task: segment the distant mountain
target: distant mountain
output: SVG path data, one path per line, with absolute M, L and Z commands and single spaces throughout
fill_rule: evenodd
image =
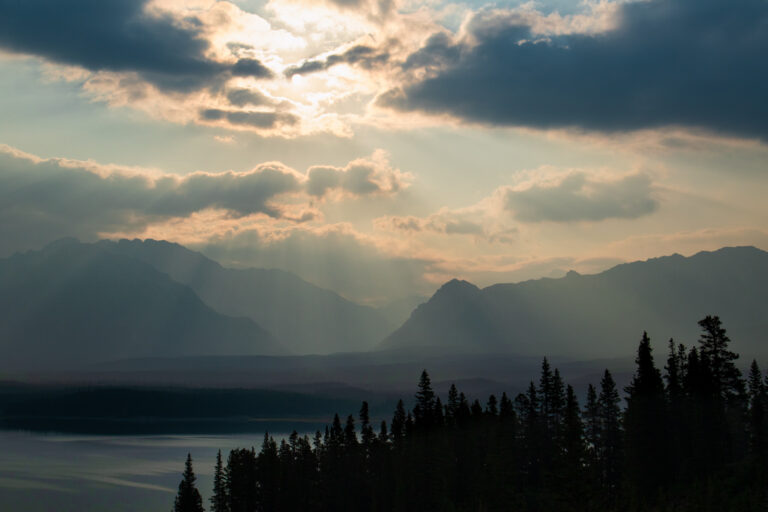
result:
M 418 295 L 411 295 L 391 301 L 381 306 L 377 307 L 377 311 L 386 318 L 387 321 L 393 326 L 391 330 L 403 324 L 409 317 L 413 310 L 421 304 L 427 302 L 429 297 Z
M 606 357 L 625 356 L 632 353 L 645 329 L 653 339 L 659 364 L 666 356 L 666 342 L 671 337 L 690 346 L 697 341 L 699 332 L 697 321 L 709 314 L 720 316 L 737 352 L 754 355 L 768 355 L 768 253 L 752 247 L 734 247 L 687 257 L 676 255 L 620 265 L 596 275 L 581 275 L 573 271 L 558 279 L 542 279 L 513 284 L 500 284 L 481 289 L 467 282 L 454 280 L 443 285 L 428 302 L 419 306 L 405 323 L 382 342 L 378 348 L 432 347 L 455 348 L 485 352 L 505 350 L 523 354 L 555 355 L 579 357 Z
M 101 241 L 97 245 L 106 251 L 146 262 L 175 280 L 192 288 L 203 301 L 219 312 L 229 315 L 249 317 L 268 330 L 295 353 L 324 354 L 333 352 L 366 350 L 371 348 L 398 325 L 389 322 L 382 314 L 371 308 L 359 305 L 343 298 L 334 292 L 317 287 L 288 272 L 272 269 L 228 269 L 198 253 L 177 244 L 152 240 L 121 240 L 117 242 Z
M 274 354 L 286 353 L 271 335 L 250 319 L 225 316 L 206 306 L 193 291 L 147 264 L 136 259 L 111 253 L 96 245 L 85 244 L 69 239 L 53 243 L 41 250 L 15 255 L 0 262 L 0 369 L 69 367 L 122 358 L 191 355 Z

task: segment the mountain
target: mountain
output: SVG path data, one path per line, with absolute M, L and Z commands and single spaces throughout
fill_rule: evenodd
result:
M 429 297 L 418 295 L 410 295 L 389 302 L 381 306 L 377 307 L 377 311 L 393 326 L 390 331 L 404 323 L 409 317 L 412 311 L 421 304 L 427 301 Z
M 228 269 L 198 253 L 177 244 L 152 240 L 121 240 L 117 242 L 103 240 L 96 244 L 102 249 L 111 253 L 140 260 L 167 274 L 176 281 L 192 288 L 204 302 L 223 314 L 249 317 L 269 331 L 294 352 L 320 354 L 344 351 L 356 351 L 370 349 L 399 324 L 392 324 L 376 310 L 348 301 L 335 293 L 315 286 L 288 272 L 272 269 Z
M 42 250 L 18 254 L 0 262 L 0 367 L 5 369 L 69 367 L 122 358 L 191 355 L 275 354 L 286 352 L 269 333 L 249 319 L 225 316 L 208 307 L 190 288 L 179 283 L 144 262 L 111 253 L 96 245 L 82 244 L 70 238 L 49 245 Z
M 768 253 L 752 247 L 732 247 L 686 257 L 675 255 L 620 265 L 595 275 L 581 275 L 572 271 L 560 279 L 541 279 L 512 284 L 498 284 L 482 289 L 464 281 L 453 280 L 442 286 L 428 302 L 418 307 L 406 322 L 378 346 L 383 349 L 399 349 L 418 346 L 452 348 L 485 352 L 504 350 L 524 354 L 554 355 L 578 357 L 621 357 L 633 353 L 644 330 L 655 340 L 657 362 L 665 358 L 667 341 L 671 338 L 690 346 L 698 340 L 699 330 L 697 321 L 709 314 L 719 315 L 733 342 L 733 349 L 744 354 L 768 355 Z

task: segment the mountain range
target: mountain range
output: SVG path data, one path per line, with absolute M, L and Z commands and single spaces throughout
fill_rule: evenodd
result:
M 220 313 L 232 316 L 248 317 L 274 335 L 290 352 L 306 354 L 325 354 L 335 352 L 368 350 L 403 322 L 392 323 L 379 311 L 350 301 L 333 292 L 308 283 L 292 273 L 274 269 L 230 269 L 180 245 L 163 241 L 147 240 L 122 240 L 115 242 L 103 240 L 95 245 L 109 253 L 140 260 L 167 274 L 174 280 L 189 287 L 207 304 Z
M 271 334 L 248 318 L 237 318 L 220 314 L 204 303 L 190 288 L 179 283 L 150 265 L 134 258 L 109 253 L 98 246 L 65 239 L 51 244 L 42 250 L 15 255 L 0 262 L 0 369 L 72 367 L 102 361 L 141 356 L 154 356 L 252 354 L 284 354 L 288 352 Z
M 519 354 L 583 357 L 609 357 L 626 356 L 634 351 L 644 330 L 648 331 L 660 351 L 671 337 L 690 346 L 698 340 L 697 321 L 708 315 L 719 315 L 734 344 L 734 349 L 743 353 L 768 355 L 768 253 L 752 247 L 731 247 L 686 257 L 675 255 L 619 265 L 596 275 L 581 275 L 572 271 L 562 278 L 547 278 L 512 284 L 498 284 L 481 289 L 465 281 L 453 280 L 443 285 L 429 301 L 417 307 L 408 320 L 382 342 L 379 349 L 396 349 L 419 346 L 488 352 L 513 351 Z
M 417 306 L 398 329 L 395 321 L 423 299 L 413 296 L 378 310 L 357 304 L 284 271 L 264 269 L 229 269 L 178 244 L 151 240 L 100 241 L 91 245 L 64 238 L 38 251 L 22 252 L 0 262 L 0 370 L 82 368 L 109 361 L 146 358 L 322 354 L 369 351 L 408 354 L 502 354 L 540 357 L 545 355 L 582 359 L 631 356 L 644 330 L 648 330 L 659 351 L 670 337 L 691 346 L 698 339 L 698 320 L 709 314 L 719 315 L 733 340 L 735 351 L 752 355 L 768 355 L 768 253 L 752 247 L 725 248 L 688 257 L 676 255 L 620 265 L 598 274 L 584 276 L 572 271 L 565 276 L 480 288 L 466 281 L 452 280 L 443 285 L 429 300 Z

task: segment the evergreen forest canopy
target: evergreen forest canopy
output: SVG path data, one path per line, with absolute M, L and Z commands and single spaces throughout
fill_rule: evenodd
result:
M 301 511 L 722 511 L 764 510 L 768 501 L 768 430 L 765 417 L 768 381 L 753 360 L 746 381 L 735 363 L 739 355 L 729 350 L 729 339 L 717 315 L 699 321 L 702 331 L 698 346 L 689 348 L 670 340 L 663 373 L 655 363 L 649 337 L 644 333 L 637 350 L 635 374 L 625 393 L 626 405 L 622 411 L 620 393 L 608 369 L 597 387 L 589 385 L 584 406 L 580 405 L 575 391 L 544 358 L 539 382 L 514 398 L 490 396 L 485 405 L 468 399 L 452 385 L 445 404 L 434 392 L 426 370 L 421 374 L 413 410 L 407 411 L 401 399 L 389 424 L 384 421 L 375 430 L 364 401 L 357 422 L 351 414 L 344 424 L 336 414 L 331 426 L 309 438 L 295 433 L 278 443 L 266 433 L 259 453 L 252 449 L 232 449 L 224 466 L 220 452 L 215 469 L 210 512 Z M 176 512 L 204 510 L 189 457 L 174 508 Z

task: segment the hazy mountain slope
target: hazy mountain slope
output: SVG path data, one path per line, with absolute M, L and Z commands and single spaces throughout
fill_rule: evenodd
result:
M 385 339 L 380 348 L 397 348 L 417 346 L 453 346 L 483 351 L 504 349 L 526 354 L 552 354 L 582 357 L 607 357 L 628 355 L 634 350 L 643 330 L 647 330 L 654 340 L 659 359 L 666 352 L 665 344 L 670 337 L 687 344 L 696 343 L 698 331 L 697 321 L 708 314 L 719 314 L 733 341 L 735 351 L 754 354 L 768 354 L 768 253 L 752 247 L 739 247 L 699 253 L 689 258 L 677 255 L 620 265 L 597 275 L 582 275 L 572 272 L 560 279 L 543 279 L 513 284 L 499 284 L 480 290 L 466 282 L 452 281 L 446 284 L 425 304 L 418 307 L 404 325 Z
M 427 302 L 429 297 L 417 295 L 410 295 L 390 302 L 376 308 L 379 313 L 384 316 L 393 327 L 393 329 L 403 324 L 410 316 L 414 309 L 423 303 Z
M 147 264 L 131 258 L 111 254 L 93 245 L 81 244 L 73 240 L 60 240 L 39 251 L 17 254 L 0 262 L 0 348 L 3 354 L 0 364 L 3 368 L 69 366 L 128 357 L 233 354 L 276 354 L 285 352 L 270 334 L 249 319 L 228 317 L 216 312 L 202 302 L 189 287 L 179 284 Z
M 176 244 L 160 241 L 120 240 L 119 242 L 101 241 L 98 245 L 106 250 L 141 260 L 170 275 L 173 279 L 190 287 L 210 306 L 224 314 L 249 317 L 268 330 L 296 353 L 324 353 L 369 349 L 396 327 L 374 309 L 353 303 L 332 292 L 313 285 L 288 272 L 271 269 L 226 269 L 216 262 Z

